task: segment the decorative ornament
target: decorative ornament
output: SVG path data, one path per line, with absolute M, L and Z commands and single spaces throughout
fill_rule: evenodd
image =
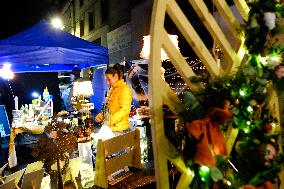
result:
M 267 144 L 266 147 L 266 152 L 265 157 L 264 157 L 267 162 L 269 162 L 269 161 L 274 159 L 275 158 L 277 153 L 275 147 L 271 144 Z
M 275 12 L 265 12 L 264 11 L 263 16 L 264 22 L 266 27 L 267 26 L 270 31 L 274 29 L 275 27 L 276 16 Z
M 271 70 L 275 69 L 275 67 L 279 65 L 281 61 L 281 57 L 276 53 L 272 53 L 270 54 L 262 59 L 265 59 L 262 62 L 262 64 L 266 67 Z
M 77 138 L 83 138 L 84 136 L 84 131 L 82 127 L 78 127 L 77 130 L 76 134 Z
M 264 131 L 267 133 L 271 132 L 272 128 L 272 124 L 270 123 L 266 123 L 264 126 Z
M 240 102 L 239 103 L 239 99 L 236 99 L 234 102 L 234 106 L 237 107 L 238 107 Z
M 274 72 L 277 78 L 279 79 L 284 77 L 284 65 L 278 65 L 277 67 L 276 65 Z
M 214 182 L 218 182 L 219 180 L 223 180 L 223 175 L 221 171 L 216 167 L 212 167 L 210 168 L 211 176 L 211 177 Z
M 276 142 L 277 141 L 273 138 L 270 139 L 271 144 L 275 144 Z
M 92 130 L 93 125 L 92 120 L 91 118 L 87 118 L 86 120 L 85 118 L 84 124 L 85 122 L 84 131 L 84 136 L 86 137 L 90 137 L 90 133 L 91 135 L 93 128 Z
M 252 106 L 256 106 L 257 104 L 256 100 L 254 99 L 253 98 L 250 102 L 249 100 L 249 104 Z
M 208 111 L 205 118 L 201 120 L 195 120 L 191 122 L 186 124 L 186 127 L 188 131 L 193 137 L 199 141 L 196 146 L 196 152 L 194 156 L 194 160 L 198 163 L 204 165 L 210 165 L 215 166 L 216 162 L 215 155 L 227 155 L 227 152 L 225 144 L 224 137 L 220 128 L 220 125 L 225 123 L 228 119 L 232 117 L 232 113 L 229 109 L 229 101 L 226 100 L 223 108 L 216 108 L 218 107 L 210 108 Z M 211 150 L 213 150 L 213 154 Z
M 241 188 L 243 189 L 274 189 L 274 185 L 269 181 L 266 181 L 263 185 L 258 187 L 251 185 L 246 185 Z
M 58 189 L 63 189 L 62 173 L 63 175 L 68 167 L 69 161 L 69 154 L 73 151 L 77 141 L 76 137 L 67 129 L 68 125 L 66 123 L 57 121 L 57 116 L 53 116 L 50 124 L 45 127 L 45 132 L 48 134 L 40 138 L 39 142 L 38 147 L 33 150 L 32 154 L 40 160 L 44 162 L 46 170 L 49 174 L 57 177 L 58 185 Z M 52 165 L 57 164 L 57 169 L 53 171 L 52 166 Z
M 131 109 L 129 116 L 132 117 L 135 115 L 136 115 L 136 107 L 134 106 L 132 106 Z
M 209 167 L 202 165 L 204 166 L 200 166 L 199 169 L 199 174 L 201 178 L 202 181 L 208 183 L 210 179 L 210 171 Z

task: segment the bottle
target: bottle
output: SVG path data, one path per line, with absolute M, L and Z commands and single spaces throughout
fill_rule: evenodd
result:
M 34 117 L 34 113 L 33 106 L 34 105 L 30 104 L 29 105 L 28 113 L 30 118 Z
M 46 103 L 49 99 L 49 94 L 47 86 L 44 90 L 43 95 L 43 99 Z

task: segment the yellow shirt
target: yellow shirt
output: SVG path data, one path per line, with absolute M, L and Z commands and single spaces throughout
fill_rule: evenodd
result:
M 107 94 L 106 103 L 108 107 L 110 116 L 109 121 L 109 125 L 112 131 L 122 131 L 130 128 L 129 115 L 131 109 L 132 95 L 130 88 L 127 86 L 123 79 L 122 79 L 111 85 L 111 87 Z M 101 113 L 97 115 L 100 117 L 103 118 L 103 114 Z

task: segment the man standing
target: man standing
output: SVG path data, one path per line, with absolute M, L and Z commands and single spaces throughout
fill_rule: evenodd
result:
M 83 80 L 80 76 L 80 70 L 78 68 L 74 68 L 70 74 L 70 79 L 71 83 L 69 87 L 70 88 L 70 92 L 68 98 L 68 107 L 65 108 L 69 111 L 73 111 L 78 99 L 75 99 L 77 98 L 73 95 L 74 89 L 74 83 L 77 82 L 82 82 Z

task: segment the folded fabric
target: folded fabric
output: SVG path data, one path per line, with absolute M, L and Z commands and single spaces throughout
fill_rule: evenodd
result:
M 224 124 L 232 115 L 232 112 L 226 109 L 218 108 L 209 108 L 205 118 L 200 120 L 195 120 L 191 122 L 186 124 L 187 129 L 189 133 L 196 139 L 200 141 L 196 147 L 196 152 L 194 156 L 194 159 L 197 163 L 210 166 L 215 166 L 216 162 L 215 157 L 217 155 L 227 155 L 227 151 L 226 149 L 224 137 L 220 128 L 220 124 Z
M 243 189 L 274 189 L 274 185 L 269 181 L 266 181 L 263 185 L 258 187 L 251 185 L 246 185 L 241 188 Z

